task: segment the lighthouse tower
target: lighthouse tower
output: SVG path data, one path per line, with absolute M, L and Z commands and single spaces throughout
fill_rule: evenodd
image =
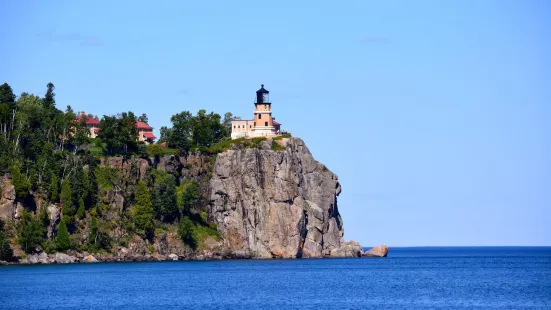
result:
M 251 136 L 255 137 L 276 135 L 276 130 L 274 126 L 274 122 L 272 117 L 271 104 L 269 98 L 269 91 L 265 89 L 263 83 L 260 89 L 256 93 L 256 99 L 254 112 L 253 125 Z

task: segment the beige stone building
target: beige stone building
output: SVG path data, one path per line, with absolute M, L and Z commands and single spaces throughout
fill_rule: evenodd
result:
M 281 124 L 275 121 L 275 119 L 272 115 L 271 104 L 269 100 L 269 91 L 265 89 L 263 83 L 260 88 L 256 93 L 256 99 L 254 111 L 254 116 L 252 120 L 236 120 L 232 121 L 232 129 L 231 138 L 235 139 L 243 137 L 258 137 L 279 135 Z

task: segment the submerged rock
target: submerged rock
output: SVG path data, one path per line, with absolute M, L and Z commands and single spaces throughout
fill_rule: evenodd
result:
M 387 257 L 388 251 L 388 246 L 384 244 L 377 246 L 367 251 L 362 255 L 365 257 Z

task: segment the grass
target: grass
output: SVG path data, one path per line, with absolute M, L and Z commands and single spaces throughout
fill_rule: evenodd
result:
M 261 142 L 269 139 L 266 137 L 257 137 L 250 139 L 243 137 L 242 138 L 234 139 L 233 140 L 228 138 L 217 143 L 208 148 L 207 151 L 210 154 L 218 154 L 230 149 L 234 146 L 241 149 L 248 148 L 260 148 Z M 271 149 L 274 151 L 281 151 L 285 150 L 285 147 L 280 145 L 276 142 L 285 138 L 290 138 L 292 135 L 287 133 L 282 135 L 278 136 L 272 138 L 272 142 Z
M 150 144 L 152 145 L 147 145 L 146 149 L 149 156 L 152 157 L 160 156 L 175 155 L 179 152 L 178 151 L 177 149 L 172 149 L 159 144 Z
M 283 145 L 282 147 L 275 139 L 271 141 L 273 142 L 272 143 L 271 147 L 272 151 L 280 152 L 285 150 L 286 149 Z

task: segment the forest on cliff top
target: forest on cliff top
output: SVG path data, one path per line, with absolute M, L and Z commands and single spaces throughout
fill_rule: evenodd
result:
M 171 173 L 148 166 L 145 175 L 136 179 L 136 158 L 149 159 L 165 155 L 178 155 L 184 157 L 195 152 L 208 154 L 213 146 L 228 144 L 233 115 L 228 112 L 222 117 L 218 114 L 201 110 L 196 114 L 186 111 L 173 115 L 170 120 L 173 126 L 160 128 L 161 136 L 156 145 L 146 145 L 138 141 L 136 121 L 148 122 L 146 113 L 138 117 L 131 111 L 112 116 L 104 115 L 101 119 L 98 138 L 90 139 L 84 118 L 77 122 L 75 111 L 68 105 L 63 112 L 56 106 L 55 85 L 48 83 L 43 97 L 26 93 L 16 97 L 8 83 L 0 84 L 0 175 L 5 192 L 10 184 L 15 191 L 14 204 L 20 207 L 13 219 L 8 216 L 0 220 L 0 260 L 14 260 L 14 253 L 23 253 L 66 251 L 108 252 L 114 244 L 126 245 L 137 235 L 152 247 L 156 235 L 166 230 L 176 230 L 183 243 L 192 248 L 197 247 L 202 235 L 217 236 L 216 227 L 208 224 L 201 199 L 201 176 L 185 179 L 176 172 Z M 108 165 L 109 158 L 121 158 L 129 163 L 132 171 L 125 177 L 119 168 Z M 113 202 L 118 194 L 124 202 L 121 206 Z

